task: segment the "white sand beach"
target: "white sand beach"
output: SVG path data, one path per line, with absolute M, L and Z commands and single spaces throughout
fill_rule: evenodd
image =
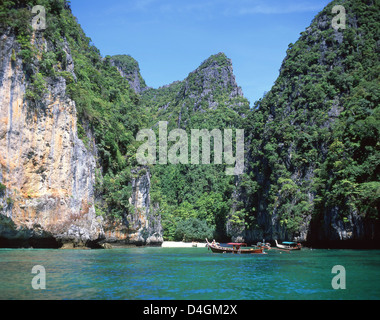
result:
M 185 242 L 166 241 L 165 240 L 162 244 L 162 247 L 169 248 L 190 248 L 195 247 L 202 248 L 206 247 L 206 243 L 190 242 L 189 243 Z

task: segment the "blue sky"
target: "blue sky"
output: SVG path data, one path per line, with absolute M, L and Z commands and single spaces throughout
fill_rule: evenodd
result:
M 102 55 L 129 54 L 139 62 L 141 73 L 148 86 L 156 88 L 185 78 L 213 53 L 224 52 L 232 61 L 237 82 L 252 105 L 257 100 L 262 97 L 264 92 L 270 90 L 279 73 L 279 70 L 289 44 L 296 42 L 300 35 L 310 24 L 315 15 L 328 4 L 330 0 L 107 0 L 71 0 L 72 10 L 87 35 L 100 50 Z

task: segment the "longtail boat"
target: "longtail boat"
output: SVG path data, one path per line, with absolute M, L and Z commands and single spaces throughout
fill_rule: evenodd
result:
M 291 250 L 301 250 L 301 246 L 302 247 L 300 243 L 292 242 L 282 242 L 282 244 L 279 244 L 275 239 L 276 247 L 283 250 L 293 251 Z
M 247 244 L 243 243 L 230 243 L 226 244 L 232 246 L 233 247 L 220 246 L 220 244 L 214 242 L 214 241 L 210 244 L 206 238 L 207 243 L 207 247 L 214 253 L 222 253 L 243 254 L 266 254 L 263 247 L 255 248 L 241 248 L 243 247 L 247 247 Z

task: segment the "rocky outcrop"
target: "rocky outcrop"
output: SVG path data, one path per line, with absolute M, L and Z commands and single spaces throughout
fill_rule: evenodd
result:
M 352 211 L 348 218 L 342 219 L 341 209 L 338 207 L 333 207 L 326 210 L 320 215 L 311 220 L 307 241 L 307 243 L 315 247 L 330 248 L 338 247 L 357 248 L 378 248 L 379 231 L 379 225 L 365 219 L 356 211 Z
M 107 219 L 105 222 L 105 242 L 112 245 L 128 245 L 132 244 L 137 245 L 149 245 L 151 246 L 160 245 L 163 241 L 161 222 L 161 218 L 156 208 L 151 207 L 150 194 L 150 172 L 145 168 L 140 168 L 132 171 L 135 177 L 131 180 L 132 191 L 132 195 L 129 201 L 132 207 L 132 212 L 118 220 L 113 220 Z
M 244 118 L 249 111 L 249 102 L 244 96 L 241 87 L 238 86 L 233 70 L 232 61 L 222 52 L 211 56 L 203 62 L 197 69 L 193 71 L 182 81 L 176 81 L 168 85 L 163 86 L 157 89 L 150 88 L 142 92 L 142 98 L 145 103 L 148 104 L 158 120 L 169 121 L 169 126 L 174 126 L 180 128 L 186 128 L 194 114 L 208 114 L 212 117 L 218 117 L 211 114 L 216 112 L 217 109 L 222 108 L 233 110 L 238 117 Z
M 210 110 L 215 110 L 222 105 L 234 110 L 238 109 L 246 103 L 241 87 L 238 86 L 233 71 L 232 61 L 223 53 L 219 53 L 211 56 L 202 63 L 197 69 L 190 73 L 186 79 L 179 83 L 175 81 L 171 86 L 174 88 L 179 88 L 175 101 L 170 102 L 161 108 L 165 109 L 172 104 L 180 104 L 180 110 L 178 122 L 178 127 L 186 125 L 187 120 L 185 114 L 190 114 L 196 112 L 204 113 Z
M 146 90 L 149 89 L 146 84 L 140 73 L 139 63 L 129 55 L 116 55 L 111 58 L 112 65 L 116 66 L 122 77 L 128 81 L 130 86 L 136 93 L 140 94 Z
M 79 245 L 85 245 L 103 237 L 102 223 L 95 215 L 94 203 L 95 159 L 93 152 L 89 151 L 78 137 L 77 130 L 77 120 L 75 103 L 66 96 L 66 80 L 61 77 L 47 80 L 45 93 L 36 101 L 27 100 L 25 94 L 27 88 L 30 84 L 23 71 L 23 62 L 17 55 L 20 49 L 13 34 L 8 31 L 1 36 L 0 43 L 1 56 L 0 79 L 0 181 L 6 188 L 0 199 L 2 221 L 6 220 L 10 223 L 1 223 L 0 237 L 23 245 L 46 246 L 45 240 L 58 246 L 66 242 L 73 242 Z M 33 35 L 35 47 L 47 50 L 48 43 L 39 32 Z M 73 61 L 70 57 L 70 49 L 65 47 L 69 61 Z M 72 72 L 71 64 L 68 64 L 67 72 Z
M 237 229 L 233 236 L 251 242 L 265 240 L 293 240 L 302 241 L 312 246 L 333 247 L 379 247 L 378 197 L 369 194 L 359 195 L 363 186 L 377 183 L 379 177 L 371 171 L 377 164 L 367 164 L 370 157 L 376 158 L 374 147 L 378 132 L 374 131 L 365 139 L 363 133 L 355 133 L 353 123 L 357 126 L 367 117 L 347 117 L 363 112 L 376 113 L 378 98 L 376 94 L 360 94 L 377 85 L 376 78 L 371 73 L 378 61 L 376 53 L 367 60 L 363 54 L 376 33 L 376 28 L 361 28 L 375 19 L 378 9 L 373 2 L 346 1 L 344 5 L 347 10 L 346 29 L 333 30 L 332 25 L 332 7 L 338 3 L 334 1 L 318 14 L 297 42 L 290 45 L 280 70 L 280 74 L 273 87 L 256 105 L 252 115 L 250 145 L 246 163 L 250 164 L 247 173 L 256 184 L 252 186 L 239 184 L 234 200 L 244 204 L 235 211 L 246 211 L 251 221 Z M 343 87 L 340 81 L 353 75 L 358 79 L 365 78 L 366 84 L 353 81 Z M 339 153 L 333 148 L 340 143 L 344 152 Z M 362 11 L 374 12 L 373 16 L 357 14 Z M 365 101 L 367 107 L 355 108 Z M 361 166 L 367 168 L 361 172 L 357 169 Z M 363 64 L 367 68 L 357 69 Z
M 78 136 L 77 125 L 77 114 L 75 102 L 69 98 L 66 92 L 66 81 L 64 77 L 45 78 L 43 94 L 35 99 L 29 99 L 26 93 L 32 81 L 25 71 L 26 66 L 18 55 L 20 46 L 9 28 L 0 38 L 0 182 L 4 189 L 0 193 L 0 247 L 47 247 L 58 248 L 62 246 L 66 248 L 81 247 L 99 247 L 102 242 L 119 242 L 138 245 L 162 244 L 162 233 L 160 219 L 150 207 L 150 183 L 149 172 L 135 171 L 136 178 L 132 182 L 132 197 L 130 201 L 133 212 L 116 223 L 95 214 L 95 191 L 96 148 L 94 136 L 89 128 L 85 128 L 87 137 L 86 146 Z M 35 32 L 33 36 L 33 44 L 38 51 L 55 50 L 53 45 L 43 37 L 43 33 Z M 65 71 L 75 79 L 73 60 L 70 53 L 70 49 L 67 44 L 63 50 L 66 54 Z M 38 66 L 37 60 L 32 67 Z
M 233 69 L 231 60 L 227 58 L 224 53 L 219 53 L 210 57 L 206 60 L 194 71 L 190 73 L 188 77 L 184 81 L 185 85 L 184 86 L 183 96 L 188 97 L 194 100 L 194 110 L 202 110 L 202 102 L 207 101 L 207 107 L 215 109 L 218 107 L 218 101 L 214 96 L 221 92 L 228 94 L 229 98 L 243 97 L 242 89 L 237 85 Z

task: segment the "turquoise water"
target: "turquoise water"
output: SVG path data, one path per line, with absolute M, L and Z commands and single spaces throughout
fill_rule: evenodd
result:
M 0 299 L 61 299 L 75 300 L 79 299 L 176 300 L 213 300 L 308 299 L 328 300 L 333 299 L 380 299 L 380 250 L 304 250 L 290 253 L 270 252 L 266 255 L 229 255 L 213 254 L 205 248 L 129 248 L 127 249 L 101 250 L 0 250 Z M 333 290 L 331 283 L 333 278 L 332 269 L 335 265 L 342 265 L 346 271 L 346 290 Z M 46 290 L 33 290 L 31 283 L 36 274 L 30 273 L 35 265 L 42 265 L 46 271 Z

